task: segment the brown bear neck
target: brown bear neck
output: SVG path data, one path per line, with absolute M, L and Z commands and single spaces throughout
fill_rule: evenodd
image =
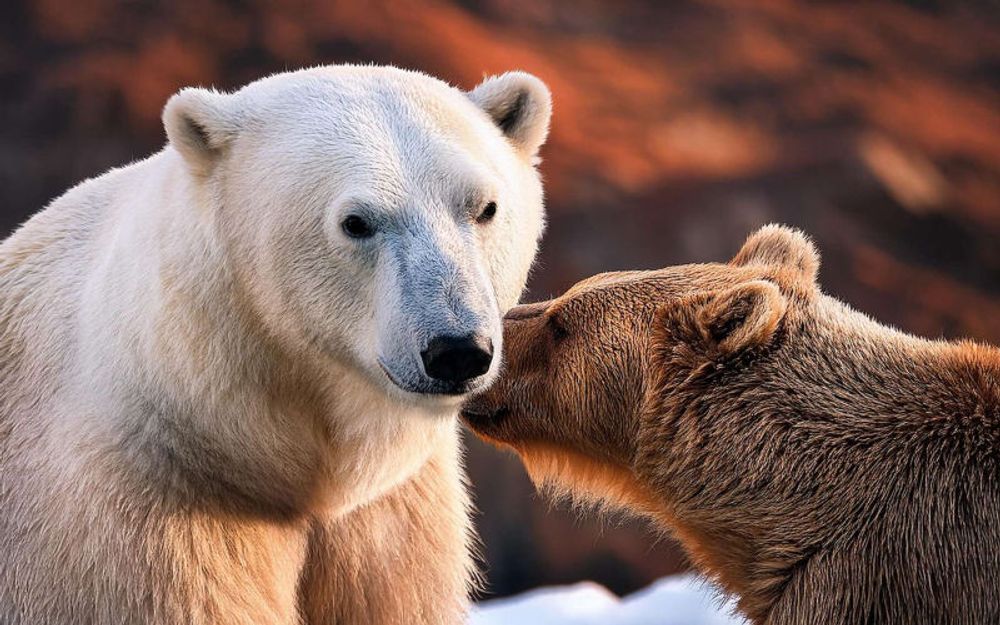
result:
M 684 378 L 684 383 L 661 399 L 659 415 L 648 415 L 639 439 L 635 473 L 663 497 L 662 520 L 674 529 L 698 566 L 739 597 L 741 606 L 755 622 L 762 622 L 795 578 L 816 557 L 835 560 L 842 552 L 878 565 L 864 572 L 841 567 L 829 577 L 844 586 L 873 584 L 878 567 L 919 569 L 935 565 L 919 561 L 928 545 L 940 543 L 938 532 L 975 527 L 1000 505 L 996 476 L 1000 474 L 1000 350 L 983 345 L 926 341 L 889 329 L 830 300 L 806 316 L 788 318 L 788 331 L 781 344 L 757 360 L 734 367 L 705 367 L 706 375 Z M 914 545 L 903 562 L 892 546 L 901 542 Z M 942 571 L 960 564 L 943 562 Z

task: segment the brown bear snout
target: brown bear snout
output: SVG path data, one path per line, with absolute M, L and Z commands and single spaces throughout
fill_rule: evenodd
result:
M 508 311 L 504 318 L 505 321 L 515 321 L 531 319 L 542 315 L 550 305 L 552 301 L 543 301 L 516 306 Z
M 537 359 L 540 355 L 535 353 L 540 324 L 545 325 L 542 317 L 551 304 L 551 300 L 517 306 L 509 311 L 504 318 L 505 363 L 499 379 L 491 388 L 470 398 L 461 409 L 460 416 L 473 430 L 482 435 L 498 435 L 515 408 L 519 415 L 524 406 L 517 405 L 510 393 L 509 381 L 520 378 L 527 361 Z

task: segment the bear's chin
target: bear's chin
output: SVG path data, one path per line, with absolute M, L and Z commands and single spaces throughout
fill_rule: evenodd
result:
M 430 409 L 444 410 L 452 414 L 458 409 L 469 394 L 487 386 L 489 378 L 489 374 L 470 383 L 452 384 L 428 380 L 423 380 L 418 383 L 408 383 L 403 381 L 379 360 L 379 386 L 391 397 L 403 402 Z

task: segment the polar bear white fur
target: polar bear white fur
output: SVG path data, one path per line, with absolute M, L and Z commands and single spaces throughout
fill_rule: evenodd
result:
M 550 93 L 536 77 L 516 72 L 488 79 L 467 93 L 420 73 L 372 66 L 333 66 L 275 75 L 230 94 L 187 88 L 172 98 L 163 112 L 169 145 L 152 157 L 84 182 L 53 202 L 0 245 L 0 624 L 190 624 L 453 623 L 462 621 L 473 565 L 455 413 L 465 393 L 490 384 L 498 365 L 466 384 L 444 386 L 423 372 L 420 353 L 434 335 L 476 333 L 500 349 L 502 313 L 519 299 L 543 228 L 543 197 L 535 162 L 550 118 Z

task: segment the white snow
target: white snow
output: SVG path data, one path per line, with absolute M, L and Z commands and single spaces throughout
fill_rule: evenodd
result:
M 583 582 L 569 586 L 536 589 L 516 596 L 486 601 L 475 607 L 470 617 L 469 625 L 744 625 L 746 621 L 732 615 L 732 603 L 723 601 L 708 583 L 693 574 L 666 577 L 644 589 L 620 599 L 607 589 L 593 582 Z

